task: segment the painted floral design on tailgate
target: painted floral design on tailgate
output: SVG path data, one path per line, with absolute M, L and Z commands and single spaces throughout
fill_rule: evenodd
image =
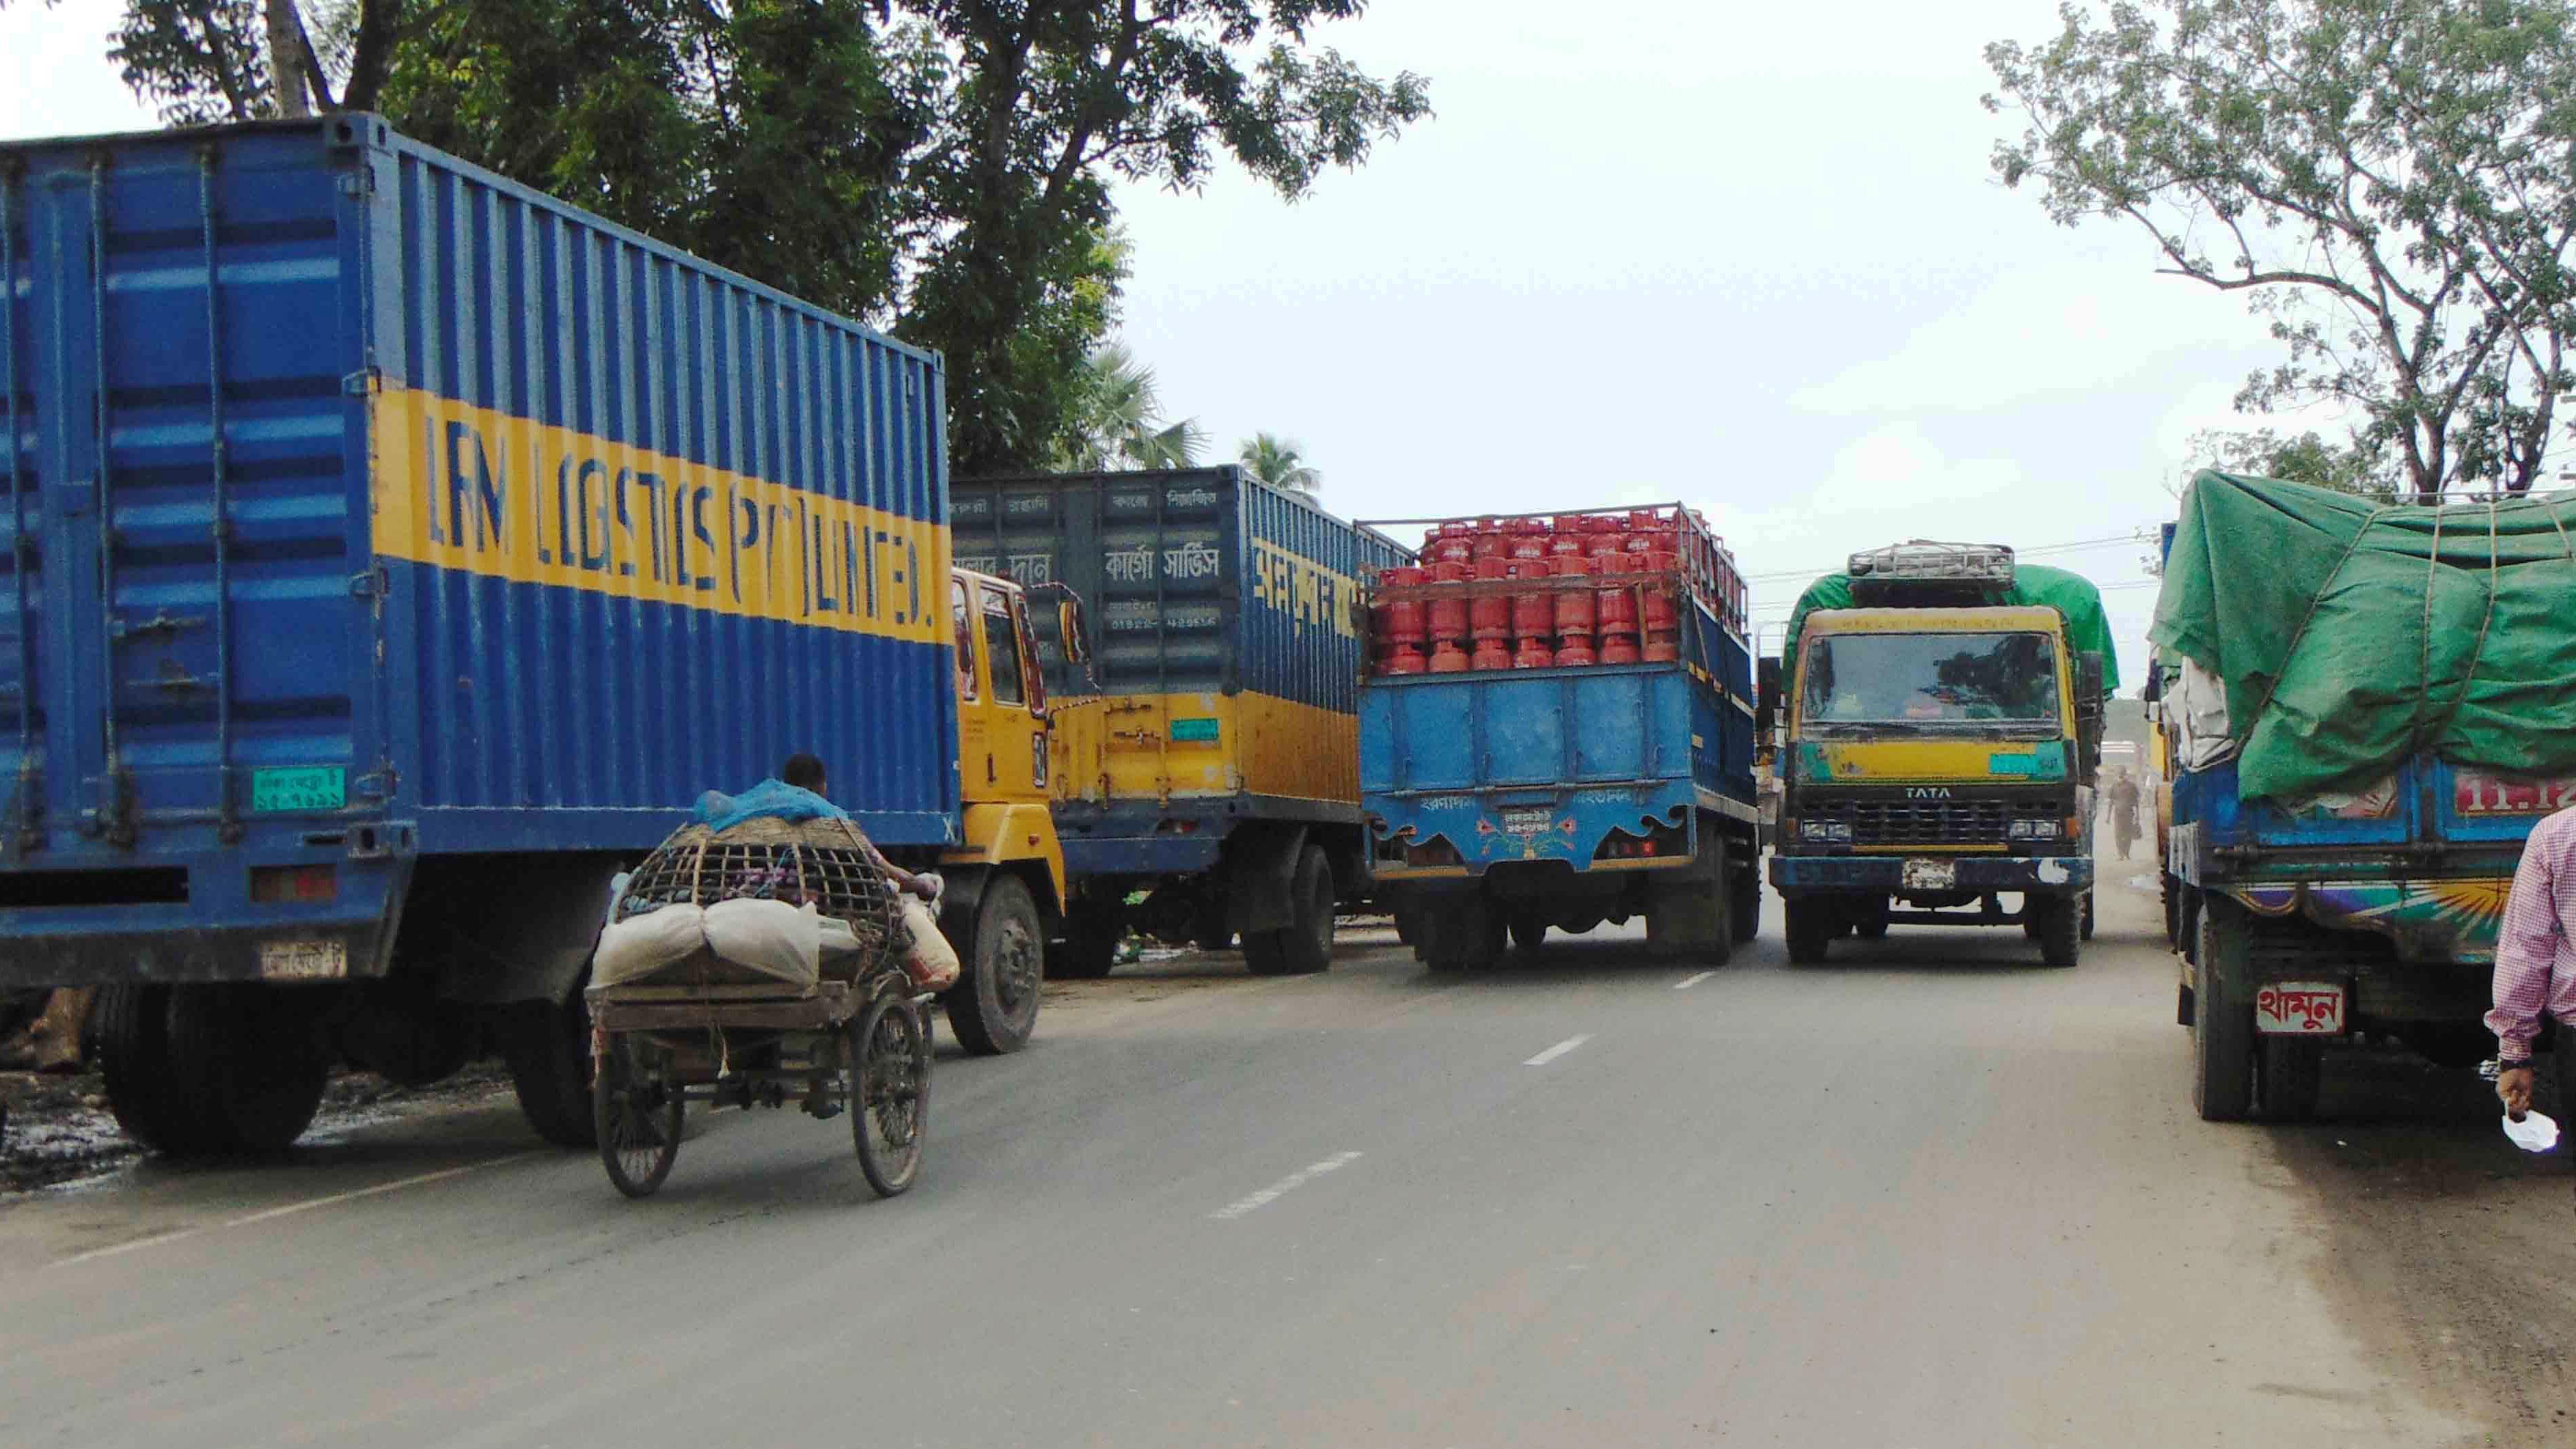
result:
M 2229 892 L 2257 913 L 2279 917 L 2301 912 L 2328 928 L 2368 930 L 2395 938 L 2406 956 L 2483 964 L 2492 960 L 2511 882 L 2509 878 L 2308 883 L 2244 888 Z

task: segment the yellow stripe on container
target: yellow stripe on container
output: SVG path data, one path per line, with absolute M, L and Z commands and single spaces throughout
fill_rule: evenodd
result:
M 415 390 L 389 387 L 374 399 L 373 546 L 380 555 L 496 578 L 928 644 L 944 642 L 950 538 L 942 526 Z

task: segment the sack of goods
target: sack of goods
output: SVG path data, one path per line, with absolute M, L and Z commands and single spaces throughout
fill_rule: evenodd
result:
M 812 992 L 822 980 L 847 981 L 905 960 L 913 945 L 899 898 L 848 821 L 828 817 L 796 822 L 763 815 L 719 832 L 694 823 L 669 836 L 632 875 L 598 944 L 591 975 L 594 985 L 763 986 L 798 994 Z

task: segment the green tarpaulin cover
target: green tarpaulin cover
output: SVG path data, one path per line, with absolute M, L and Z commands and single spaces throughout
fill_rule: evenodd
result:
M 2562 774 L 2576 767 L 2576 497 L 2526 498 L 2489 504 L 2395 505 L 2293 483 L 2203 472 L 2185 495 L 2150 638 L 2158 648 L 2191 659 L 2221 679 L 2240 752 L 2240 794 L 2289 801 L 2370 783 L 2416 752 L 2510 773 Z
M 2102 656 L 2103 683 L 2106 694 L 2119 688 L 2118 660 L 2099 590 L 2089 580 L 2068 571 L 2037 565 L 2016 565 L 2013 587 L 2000 603 L 2056 607 L 2065 618 L 2072 649 L 2097 652 Z M 1837 573 L 1820 577 L 1801 595 L 1789 620 L 1784 649 L 1784 682 L 1795 674 L 1796 642 L 1808 614 L 1815 610 L 1855 607 L 1848 574 Z

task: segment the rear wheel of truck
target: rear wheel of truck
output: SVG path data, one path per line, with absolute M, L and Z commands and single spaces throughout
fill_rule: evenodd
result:
M 2053 896 L 2034 901 L 2032 906 L 2038 909 L 2038 939 L 2044 965 L 2055 968 L 2072 968 L 2079 962 L 2084 929 L 2085 905 L 2075 896 Z
M 1256 975 L 1314 974 L 1330 968 L 1335 925 L 1333 880 L 1328 859 L 1320 846 L 1309 844 L 1302 849 L 1292 880 L 1290 894 L 1291 924 L 1277 931 L 1245 934 L 1244 951 L 1248 967 Z
M 204 1130 L 181 1094 L 169 1060 L 167 1026 L 170 988 L 162 985 L 120 984 L 101 988 L 95 1008 L 97 1052 L 109 1105 L 124 1134 L 145 1148 L 170 1155 L 188 1155 L 209 1150 Z
M 1118 949 L 1128 931 L 1124 910 L 1118 905 L 1088 901 L 1078 902 L 1066 919 L 1064 940 L 1050 945 L 1045 974 L 1049 979 L 1077 980 L 1100 979 L 1115 968 Z
M 1733 940 L 1738 944 L 1750 943 L 1758 936 L 1761 902 L 1761 879 L 1757 860 L 1738 872 L 1732 877 L 1729 917 Z
M 977 907 L 972 939 L 960 953 L 965 973 L 941 998 L 952 1030 L 965 1050 L 982 1056 L 1014 1052 L 1028 1043 L 1038 1014 L 1043 973 L 1043 933 L 1038 911 L 1026 884 L 1013 874 L 996 873 L 987 884 Z
M 272 1153 L 290 1146 L 313 1121 L 327 1086 L 333 1059 L 318 1034 L 311 1001 L 290 990 L 245 983 L 173 987 L 169 996 L 168 1039 L 172 1078 L 200 1126 L 205 1150 Z
M 1786 898 L 1784 902 L 1785 934 L 1789 958 L 1793 964 L 1806 965 L 1817 964 L 1825 961 L 1830 942 L 1841 933 L 1843 922 L 1831 902 L 1818 898 Z
M 512 1008 L 500 1041 L 523 1117 L 541 1139 L 565 1148 L 592 1148 L 597 1142 L 593 1101 L 589 1014 L 584 993 L 589 979 L 586 970 L 564 1001 L 528 1003 Z
M 2080 938 L 2085 941 L 2090 941 L 2095 935 L 2096 914 L 2094 891 L 2087 889 L 2081 898 Z
M 1513 914 L 1508 923 L 1513 945 L 1526 952 L 1534 953 L 1541 949 L 1550 923 L 1544 915 L 1526 911 Z
M 2200 915 L 2193 985 L 2194 1105 L 2205 1121 L 2243 1120 L 2252 1106 L 2255 1033 L 2251 1004 L 2235 1000 L 2223 989 L 2226 973 L 2241 974 L 2247 964 L 2250 944 L 2241 908 L 2230 901 L 2206 901 Z
M 2324 1043 L 2274 1035 L 2258 1035 L 2255 1062 L 2255 1110 L 2267 1122 L 2305 1122 L 2316 1118 L 2320 1091 Z
M 1456 971 L 1485 966 L 1501 956 L 1508 945 L 1508 925 L 1505 916 L 1480 894 L 1443 902 L 1426 909 L 1416 924 L 1423 961 L 1434 971 Z

